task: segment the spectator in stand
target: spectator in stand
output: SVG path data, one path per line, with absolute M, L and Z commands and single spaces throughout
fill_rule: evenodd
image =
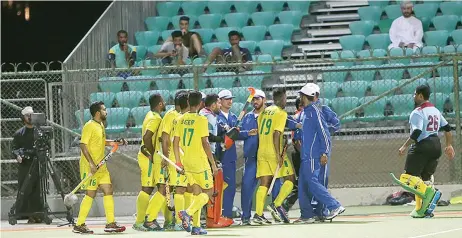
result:
M 415 50 L 423 46 L 422 40 L 423 36 L 423 31 L 422 22 L 418 19 L 412 15 L 413 10 L 413 6 L 412 2 L 402 2 L 401 4 L 402 16 L 394 20 L 391 26 L 389 33 L 390 39 L 392 43 L 388 47 L 389 49 L 394 48 L 410 48 Z
M 162 63 L 165 64 L 171 64 L 184 65 L 187 58 L 188 58 L 189 52 L 188 48 L 184 45 L 183 44 L 182 32 L 180 31 L 173 31 L 171 34 L 172 41 L 165 42 L 161 47 L 159 51 L 154 56 L 162 59 Z
M 128 44 L 128 34 L 125 30 L 121 30 L 117 32 L 118 44 L 113 46 L 109 51 L 108 57 L 112 68 L 125 68 L 127 69 L 134 65 L 136 58 L 136 47 L 132 46 L 133 45 Z M 131 75 L 131 72 L 119 72 L 117 75 L 125 78 Z
M 203 43 L 201 38 L 199 34 L 195 32 L 190 32 L 189 29 L 189 24 L 190 18 L 186 16 L 182 16 L 181 18 L 180 16 L 179 22 L 180 30 L 182 34 L 183 44 L 188 48 L 189 52 L 189 56 L 192 60 L 193 59 L 199 56 L 204 53 L 202 49 L 202 45 Z M 172 37 L 169 37 L 165 42 L 164 44 L 172 41 Z

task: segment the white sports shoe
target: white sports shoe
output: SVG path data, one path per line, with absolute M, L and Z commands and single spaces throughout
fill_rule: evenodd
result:
M 342 206 L 339 207 L 331 211 L 330 212 L 326 217 L 326 220 L 331 220 L 337 216 L 345 211 L 345 208 Z

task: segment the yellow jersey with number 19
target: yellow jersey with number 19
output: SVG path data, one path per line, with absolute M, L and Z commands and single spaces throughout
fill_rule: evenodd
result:
M 258 127 L 259 145 L 258 149 L 257 160 L 277 160 L 277 158 L 273 142 L 273 135 L 276 130 L 284 134 L 284 130 L 287 118 L 287 112 L 275 105 L 271 105 L 273 106 L 268 107 L 259 115 L 258 120 Z M 280 147 L 280 151 L 282 152 L 283 144 L 283 139 L 281 135 Z
M 158 132 L 160 127 L 161 127 L 162 119 L 159 113 L 151 111 L 149 111 L 146 115 L 142 125 L 142 141 L 141 145 L 143 146 L 145 143 L 143 138 L 147 130 L 151 131 L 154 135 Z M 158 146 L 156 142 L 158 142 L 157 137 L 157 136 L 152 138 L 152 145 L 156 147 Z M 154 162 L 156 162 L 155 160 L 154 158 Z M 141 153 L 142 152 L 138 153 L 141 154 Z
M 209 133 L 208 128 L 208 123 L 207 118 L 196 113 L 192 113 L 188 112 L 178 118 L 176 126 L 174 132 L 175 137 L 179 137 L 181 149 L 184 151 L 183 164 L 184 168 L 186 172 L 197 173 L 203 172 L 210 169 L 210 167 L 207 156 L 203 148 L 202 141 L 202 137 L 208 137 Z

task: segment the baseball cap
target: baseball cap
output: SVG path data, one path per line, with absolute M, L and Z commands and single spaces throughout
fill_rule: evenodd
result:
M 227 90 L 223 90 L 219 92 L 218 95 L 220 99 L 229 99 L 234 98 L 234 97 L 231 92 L 232 91 Z
M 21 112 L 22 115 L 25 115 L 34 113 L 33 108 L 30 106 L 28 106 L 24 108 Z
M 316 94 L 316 88 L 314 86 L 308 85 L 304 85 L 306 86 L 302 87 L 300 91 L 298 92 L 308 96 L 315 96 Z
M 256 88 L 254 97 L 257 97 L 266 98 L 266 96 L 264 92 L 261 90 L 257 89 Z
M 311 83 L 307 83 L 305 86 L 313 87 L 318 94 L 320 94 L 320 88 L 317 84 Z

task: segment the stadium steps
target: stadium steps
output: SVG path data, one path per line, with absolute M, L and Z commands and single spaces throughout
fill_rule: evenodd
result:
M 303 52 L 307 52 L 305 53 L 316 51 L 333 51 L 340 50 L 342 49 L 340 44 L 338 43 L 331 43 L 329 44 L 313 44 L 299 45 L 298 48 Z
M 324 13 L 341 12 L 357 12 L 357 11 L 359 7 L 347 7 L 343 8 L 334 8 L 318 9 L 312 12 L 313 13 Z
M 324 29 L 308 30 L 308 35 L 312 37 L 325 37 L 337 35 L 337 36 L 341 35 L 340 36 L 351 34 L 351 32 L 349 28 L 342 28 L 334 29 L 336 28 L 332 28 L 328 29 Z
M 306 28 L 324 28 L 324 29 L 328 27 L 337 27 L 339 26 L 348 27 L 349 25 L 352 21 L 346 21 L 344 22 L 333 22 L 315 23 L 311 23 L 305 24 L 301 27 Z
M 327 7 L 333 8 L 337 8 L 354 7 L 358 7 L 367 6 L 369 5 L 367 1 L 327 1 L 326 4 Z

